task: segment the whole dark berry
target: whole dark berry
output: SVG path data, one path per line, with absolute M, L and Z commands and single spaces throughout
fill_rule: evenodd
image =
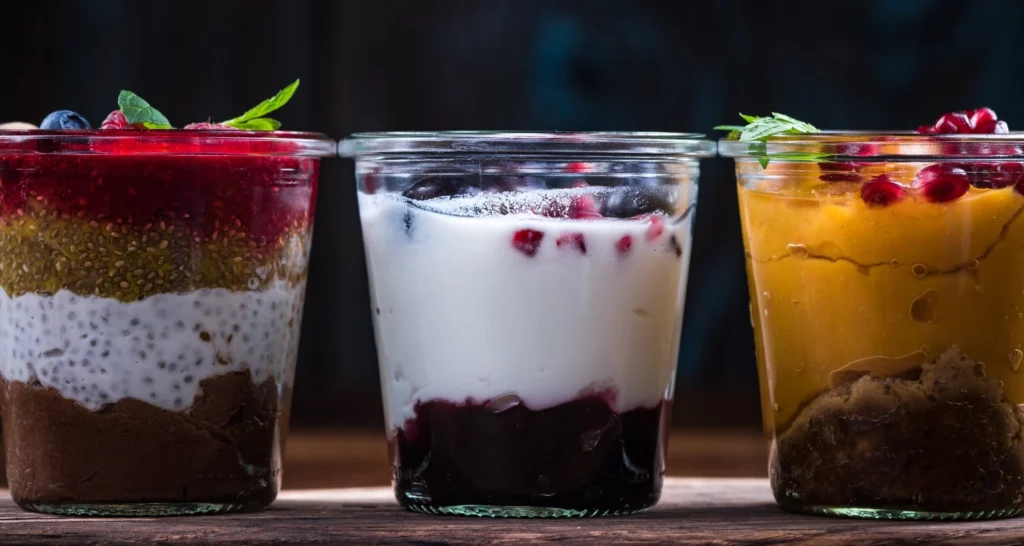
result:
M 69 110 L 58 110 L 46 116 L 40 125 L 40 129 L 56 131 L 63 130 L 87 130 L 92 128 L 89 122 L 81 115 Z

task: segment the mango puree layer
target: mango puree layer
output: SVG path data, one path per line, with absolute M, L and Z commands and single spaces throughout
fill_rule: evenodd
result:
M 986 376 L 1002 382 L 1005 395 L 1010 404 L 1024 404 L 1024 218 L 1024 197 L 1010 189 L 973 189 L 952 203 L 934 204 L 909 197 L 887 207 L 868 207 L 854 191 L 847 195 L 797 196 L 760 192 L 740 185 L 739 196 L 759 372 L 765 432 L 783 432 L 802 408 L 820 393 L 855 375 L 894 376 L 934 359 L 954 345 L 969 359 L 983 363 Z

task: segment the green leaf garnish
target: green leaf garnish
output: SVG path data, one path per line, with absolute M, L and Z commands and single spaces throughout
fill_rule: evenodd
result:
M 271 131 L 278 129 L 282 124 L 278 121 L 264 116 L 284 106 L 291 99 L 299 85 L 300 81 L 298 79 L 280 91 L 274 96 L 265 100 L 255 107 L 247 111 L 241 116 L 222 122 L 222 124 L 244 130 Z
M 133 125 L 141 124 L 148 129 L 169 129 L 173 128 L 167 118 L 160 112 L 154 108 L 146 101 L 131 91 L 123 90 L 119 93 L 118 100 L 118 104 L 125 117 L 128 124 Z
M 748 122 L 746 126 L 730 125 L 722 125 L 714 127 L 715 130 L 729 131 L 728 139 L 751 143 L 750 150 L 751 155 L 757 158 L 762 168 L 766 168 L 771 159 L 784 159 L 798 161 L 817 161 L 827 156 L 827 154 L 772 154 L 771 158 L 767 154 L 765 142 L 771 137 L 779 135 L 788 135 L 814 133 L 821 132 L 815 126 L 783 114 L 773 112 L 771 116 L 763 117 L 739 114 L 741 118 Z
M 715 130 L 725 130 L 730 132 L 729 138 L 734 138 L 740 141 L 752 142 L 759 141 L 764 141 L 773 136 L 798 134 L 817 133 L 821 131 L 810 124 L 780 113 L 774 113 L 767 117 L 762 117 L 746 115 L 741 113 L 740 117 L 749 123 L 745 126 L 729 125 L 716 126 Z

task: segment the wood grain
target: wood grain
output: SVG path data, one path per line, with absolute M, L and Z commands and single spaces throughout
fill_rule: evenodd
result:
M 1011 545 L 1024 543 L 1024 519 L 957 523 L 914 523 L 857 521 L 785 514 L 774 506 L 766 479 L 668 478 L 661 503 L 649 513 L 631 516 L 580 520 L 500 520 L 421 515 L 405 512 L 396 505 L 389 488 L 359 488 L 285 492 L 270 510 L 254 514 L 152 519 L 94 519 L 45 516 L 19 511 L 7 497 L 0 498 L 0 544 L 199 544 L 234 545 L 359 543 L 364 544 L 469 544 L 490 543 L 629 544 L 652 543 L 698 544 L 817 544 L 834 545 L 949 544 Z

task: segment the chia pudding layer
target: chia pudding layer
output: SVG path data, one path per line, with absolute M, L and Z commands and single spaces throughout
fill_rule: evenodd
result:
M 120 514 L 158 513 L 139 505 L 163 506 L 159 513 L 210 512 L 261 508 L 273 501 L 280 486 L 280 456 L 285 436 L 303 302 L 318 166 L 317 158 L 240 154 L 230 136 L 216 132 L 195 136 L 169 136 L 171 144 L 147 141 L 181 133 L 150 131 L 144 136 L 97 139 L 78 153 L 38 154 L 22 149 L 0 154 L 0 403 L 11 495 L 24 508 L 61 513 Z M 44 141 L 22 143 L 23 148 L 44 147 Z M 274 141 L 269 135 L 250 139 Z

